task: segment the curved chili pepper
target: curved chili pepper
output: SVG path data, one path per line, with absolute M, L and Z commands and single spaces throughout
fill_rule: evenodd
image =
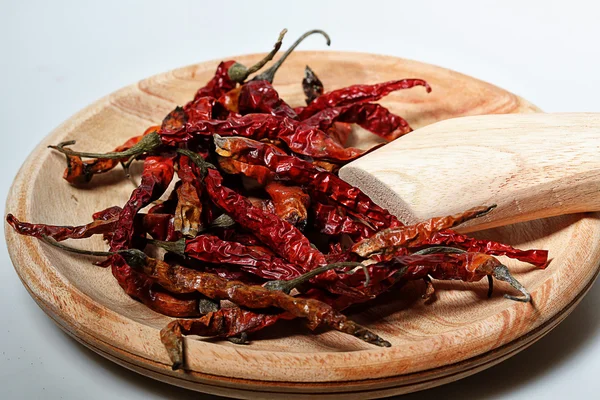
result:
M 298 119 L 305 120 L 318 112 L 328 108 L 360 103 L 371 102 L 378 100 L 397 90 L 408 89 L 417 86 L 424 86 L 429 94 L 431 88 L 426 81 L 419 79 L 404 79 L 399 80 L 370 85 L 355 85 L 333 91 L 323 94 L 298 112 Z
M 450 229 L 446 229 L 434 233 L 432 237 L 424 242 L 423 245 L 442 245 L 457 246 L 469 252 L 478 252 L 490 255 L 500 256 L 505 255 L 508 257 L 532 264 L 536 266 L 545 268 L 548 263 L 548 250 L 523 250 L 517 249 L 509 245 L 489 240 L 476 239 L 456 232 Z
M 206 189 L 213 202 L 225 212 L 242 227 L 250 231 L 261 241 L 290 263 L 295 264 L 306 270 L 313 268 L 326 262 L 323 254 L 311 247 L 310 243 L 298 229 L 274 214 L 265 212 L 254 206 L 243 196 L 222 185 L 222 177 L 213 169 L 209 169 L 204 181 Z
M 86 238 L 96 234 L 105 234 L 112 231 L 116 228 L 117 218 L 115 217 L 105 220 L 98 219 L 86 225 L 74 226 L 58 226 L 42 224 L 33 224 L 19 221 L 16 217 L 9 213 L 6 217 L 7 222 L 11 225 L 16 232 L 22 235 L 30 236 L 40 238 L 46 236 L 58 241 L 62 241 L 68 239 L 77 239 Z
M 266 113 L 275 116 L 286 117 L 295 119 L 297 116 L 293 108 L 284 101 L 273 87 L 270 82 L 263 80 L 254 80 L 244 84 L 240 90 L 238 100 L 238 112 L 242 114 L 257 113 Z
M 110 248 L 112 252 L 129 248 L 133 239 L 134 229 L 134 218 L 138 211 L 152 201 L 161 196 L 168 186 L 174 175 L 173 157 L 152 156 L 145 159 L 140 185 L 133 191 L 129 200 L 125 205 L 119 215 L 117 225 L 110 243 Z M 146 276 L 132 269 L 120 255 L 114 255 L 111 260 L 112 272 L 120 286 L 124 289 L 127 294 L 138 299 L 151 308 L 166 315 L 177 316 L 198 316 L 198 299 L 180 299 L 160 291 L 153 287 L 153 281 Z
M 161 138 L 164 143 L 173 145 L 187 141 L 199 135 L 206 135 L 217 134 L 225 136 L 239 136 L 248 137 L 256 140 L 267 139 L 275 140 L 280 139 L 294 152 L 315 158 L 321 158 L 338 161 L 349 161 L 363 154 L 364 150 L 353 148 L 345 148 L 332 139 L 324 132 L 312 126 L 306 126 L 299 122 L 286 117 L 279 117 L 267 114 L 249 114 L 241 117 L 231 117 L 226 120 L 203 120 L 188 124 L 185 129 L 174 132 L 161 132 Z
M 327 108 L 302 121 L 302 125 L 318 127 L 321 130 L 326 131 L 336 122 L 355 123 L 367 130 L 389 141 L 393 140 L 403 135 L 412 131 L 407 121 L 401 117 L 390 112 L 387 108 L 375 103 L 358 103 L 345 106 Z
M 278 290 L 270 290 L 258 285 L 250 286 L 238 281 L 229 281 L 212 274 L 203 273 L 180 266 L 173 266 L 158 260 L 146 257 L 143 265 L 135 265 L 139 270 L 152 277 L 162 286 L 175 293 L 188 293 L 196 291 L 214 300 L 228 300 L 237 305 L 253 309 L 264 309 L 270 307 L 279 308 L 299 318 L 307 318 L 309 329 L 315 329 L 321 325 L 325 325 L 336 330 L 355 336 L 364 341 L 378 346 L 389 347 L 390 343 L 382 339 L 377 335 L 352 321 L 326 304 L 316 300 L 290 296 Z M 183 364 L 182 339 L 176 330 L 171 326 L 161 331 L 161 339 L 166 347 L 175 369 Z
M 215 136 L 216 153 L 224 157 L 232 157 L 243 162 L 267 167 L 281 179 L 288 180 L 304 187 L 310 194 L 315 193 L 319 196 L 325 196 L 331 201 L 343 206 L 346 210 L 376 229 L 380 229 L 402 225 L 397 219 L 386 210 L 378 206 L 367 196 L 357 188 L 350 185 L 332 173 L 325 171 L 310 163 L 295 157 L 286 155 L 272 145 L 240 137 L 225 137 Z
M 267 279 L 290 279 L 300 275 L 303 271 L 300 267 L 285 262 L 271 253 L 263 251 L 261 247 L 246 246 L 240 243 L 222 240 L 215 236 L 204 234 L 191 239 L 174 242 L 165 242 L 153 240 L 148 242 L 181 256 L 187 256 L 202 261 L 218 264 L 228 264 L 241 266 L 243 270 Z
M 86 161 L 82 161 L 80 157 L 76 156 L 71 156 L 67 154 L 67 167 L 64 172 L 63 178 L 72 184 L 84 184 L 90 182 L 94 175 L 107 172 L 111 170 L 122 162 L 126 162 L 130 159 L 127 157 L 121 159 L 106 159 L 100 158 Z M 137 136 L 129 139 L 122 145 L 115 148 L 112 152 L 121 152 L 129 149 L 138 143 L 146 135 L 156 130 L 157 126 L 152 126 L 145 131 L 143 135 Z
M 431 219 L 417 224 L 379 231 L 374 235 L 354 245 L 351 251 L 366 259 L 372 255 L 377 254 L 382 259 L 390 259 L 399 248 L 407 248 L 411 243 L 415 246 L 426 241 L 436 232 L 456 226 L 467 221 L 484 215 L 491 211 L 496 205 L 489 207 L 476 207 L 452 216 L 440 217 L 435 217 Z

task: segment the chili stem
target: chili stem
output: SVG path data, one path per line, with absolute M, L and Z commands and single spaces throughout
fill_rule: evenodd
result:
M 177 153 L 187 156 L 191 161 L 195 163 L 200 170 L 202 179 L 207 173 L 209 168 L 215 169 L 216 167 L 212 164 L 206 161 L 198 154 L 189 150 L 185 149 L 178 148 L 176 149 Z
M 318 267 L 306 273 L 288 281 L 280 280 L 269 281 L 264 284 L 264 287 L 270 290 L 279 290 L 287 294 L 291 293 L 291 290 L 297 287 L 316 276 L 329 270 L 350 267 L 356 267 L 361 266 L 366 269 L 360 262 L 338 262 Z M 367 270 L 365 270 L 366 282 L 370 277 Z
M 312 30 L 307 32 L 298 38 L 288 49 L 269 69 L 258 75 L 251 80 L 265 80 L 272 83 L 276 73 L 279 68 L 287 58 L 304 39 L 309 36 L 316 33 L 320 34 L 325 37 L 328 47 L 332 41 L 329 36 L 326 32 L 316 29 L 318 30 Z
M 279 50 L 282 44 L 282 40 L 287 32 L 287 29 L 283 29 L 280 33 L 278 39 L 273 48 L 271 52 L 267 54 L 264 58 L 249 68 L 245 67 L 244 65 L 237 62 L 230 67 L 228 71 L 229 78 L 233 81 L 240 83 L 244 81 L 249 75 L 261 69 L 265 64 L 273 59 L 275 55 Z
M 159 147 L 162 143 L 159 134 L 155 131 L 144 136 L 137 144 L 126 150 L 119 152 L 100 153 L 82 152 L 77 152 L 65 147 L 77 143 L 74 140 L 62 142 L 57 145 L 50 145 L 48 147 L 56 150 L 68 156 L 74 156 L 86 158 L 111 159 L 128 159 L 142 154 L 146 152 L 150 152 Z
M 508 269 L 505 265 L 500 265 L 495 267 L 493 271 L 493 276 L 497 279 L 509 283 L 512 287 L 521 292 L 524 296 L 514 296 L 506 294 L 505 293 L 504 297 L 511 300 L 522 302 L 531 302 L 531 296 L 529 292 L 524 288 L 522 284 L 513 277 L 510 273 Z

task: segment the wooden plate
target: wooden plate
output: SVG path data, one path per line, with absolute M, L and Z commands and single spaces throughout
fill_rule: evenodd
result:
M 492 238 L 521 247 L 549 249 L 553 260 L 545 272 L 520 262 L 507 262 L 534 297 L 533 306 L 502 299 L 503 285 L 498 285 L 493 299 L 486 299 L 486 285 L 437 282 L 437 301 L 426 305 L 420 298 L 422 288 L 418 283 L 381 297 L 374 306 L 355 309 L 350 315 L 393 343 L 392 348 L 377 348 L 331 330 L 312 334 L 298 322 L 279 324 L 253 336 L 250 346 L 238 346 L 227 342 L 195 338 L 187 338 L 188 371 L 171 371 L 169 360 L 159 338 L 159 331 L 170 319 L 155 313 L 125 295 L 107 269 L 95 268 L 88 258 L 64 253 L 6 228 L 8 248 L 16 270 L 31 295 L 53 320 L 73 337 L 95 351 L 120 364 L 155 379 L 209 393 L 248 398 L 302 397 L 309 393 L 320 393 L 323 397 L 370 398 L 415 391 L 456 380 L 496 364 L 530 345 L 567 317 L 597 276 L 600 254 L 600 235 L 599 214 L 558 217 L 481 232 L 479 236 Z M 79 149 L 107 151 L 162 119 L 175 105 L 185 103 L 212 75 L 218 62 L 212 61 L 161 74 L 115 92 L 84 109 L 51 133 L 31 154 L 16 177 L 7 202 L 7 210 L 22 220 L 58 224 L 78 224 L 90 221 L 92 211 L 125 203 L 133 187 L 118 170 L 94 179 L 91 188 L 73 188 L 61 179 L 65 158 L 46 149 L 47 145 L 74 138 Z M 371 83 L 407 77 L 419 77 L 428 80 L 434 91 L 428 95 L 420 88 L 394 93 L 381 102 L 406 118 L 416 128 L 443 119 L 472 114 L 532 112 L 540 110 L 518 97 L 491 85 L 448 70 L 408 60 L 367 54 L 330 52 L 298 52 L 289 59 L 275 81 L 276 89 L 294 106 L 304 101 L 300 85 L 305 65 L 309 65 L 319 74 L 328 90 L 356 83 Z M 100 238 L 90 238 L 75 245 L 95 249 L 106 248 Z M 260 55 L 237 57 L 248 66 Z

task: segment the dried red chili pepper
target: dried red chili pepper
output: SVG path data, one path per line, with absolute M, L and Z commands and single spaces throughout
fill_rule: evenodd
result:
M 236 87 L 236 82 L 231 79 L 228 73 L 229 70 L 236 62 L 232 60 L 230 61 L 226 61 L 219 64 L 213 77 L 207 84 L 196 92 L 194 99 L 198 99 L 204 97 L 208 97 L 219 98 L 220 96 Z
M 294 297 L 277 290 L 272 290 L 256 285 L 252 286 L 236 281 L 229 281 L 212 274 L 203 273 L 180 266 L 173 266 L 161 261 L 146 257 L 144 263 L 134 264 L 141 271 L 157 280 L 160 285 L 175 293 L 189 293 L 197 291 L 214 300 L 228 300 L 240 306 L 255 309 L 264 309 L 270 307 L 279 308 L 299 318 L 307 318 L 309 328 L 314 329 L 321 325 L 325 325 L 336 330 L 355 336 L 364 341 L 378 346 L 389 347 L 390 343 L 382 339 L 378 335 L 355 323 L 326 304 L 316 300 Z M 182 339 L 179 332 L 171 326 L 161 331 L 161 339 L 166 347 L 175 369 L 183 365 Z
M 265 244 L 271 248 L 284 259 L 305 269 L 310 269 L 325 263 L 325 259 L 322 253 L 311 247 L 310 243 L 298 229 L 274 214 L 265 212 L 255 207 L 244 197 L 232 190 L 222 185 L 222 178 L 217 171 L 210 169 L 204 179 L 205 187 L 213 202 L 224 211 L 241 226 L 250 231 Z
M 121 159 L 106 159 L 100 158 L 83 162 L 80 157 L 67 155 L 67 167 L 64 172 L 63 178 L 72 184 L 84 184 L 90 182 L 94 175 L 107 172 L 111 170 L 122 162 L 127 162 L 129 158 L 125 157 Z M 154 126 L 147 129 L 142 135 L 131 138 L 122 145 L 115 148 L 112 152 L 121 152 L 129 149 L 137 144 L 146 135 L 158 129 L 158 127 Z M 74 141 L 62 143 L 63 145 L 74 144 Z
M 228 174 L 240 174 L 256 180 L 261 185 L 265 185 L 269 182 L 274 180 L 275 178 L 274 174 L 267 168 L 262 166 L 245 163 L 230 158 L 222 157 L 218 158 L 219 167 Z
M 419 79 L 404 79 L 399 80 L 370 85 L 355 85 L 325 93 L 320 96 L 297 113 L 300 120 L 304 120 L 321 111 L 327 108 L 343 106 L 358 103 L 372 102 L 380 99 L 395 91 L 399 90 L 412 88 L 416 86 L 424 86 L 429 94 L 431 88 L 426 81 Z
M 140 185 L 133 191 L 129 200 L 125 205 L 119 215 L 118 222 L 110 243 L 110 251 L 113 252 L 130 248 L 134 233 L 134 218 L 138 211 L 152 201 L 161 196 L 168 186 L 174 175 L 173 157 L 152 156 L 145 159 Z M 147 277 L 133 270 L 120 255 L 114 255 L 111 260 L 112 272 L 120 286 L 124 289 L 127 294 L 138 299 L 151 308 L 166 315 L 177 316 L 198 316 L 198 299 L 181 299 L 160 291 L 153 287 L 154 282 Z
M 175 210 L 174 221 L 174 229 L 186 236 L 195 237 L 202 229 L 202 225 L 201 216 L 203 207 L 198 192 L 197 180 L 193 172 L 193 167 L 187 157 L 183 155 L 179 157 L 178 164 L 179 167 L 177 172 L 181 183 L 176 190 L 178 202 Z
M 423 243 L 425 245 L 440 245 L 457 246 L 469 252 L 478 252 L 490 255 L 502 256 L 502 255 L 535 265 L 539 267 L 545 267 L 548 263 L 548 250 L 523 250 L 517 249 L 509 245 L 489 240 L 476 239 L 456 232 L 450 229 L 446 229 L 434 233 L 431 238 Z
M 287 104 L 284 100 L 280 98 L 278 93 L 268 81 L 260 80 L 253 80 L 245 84 L 241 87 L 238 99 L 238 110 L 241 114 L 258 113 L 265 113 L 277 116 L 295 119 L 297 116 L 293 108 Z
M 267 167 L 282 180 L 288 180 L 305 188 L 310 194 L 315 193 L 319 196 L 326 196 L 329 200 L 345 207 L 345 209 L 355 217 L 365 222 L 377 230 L 390 227 L 394 227 L 403 225 L 386 210 L 378 206 L 367 196 L 357 188 L 350 185 L 332 173 L 325 171 L 310 163 L 295 157 L 286 155 L 272 145 L 240 137 L 221 137 L 217 135 L 215 138 L 216 152 L 223 157 L 232 157 L 243 162 Z
M 303 91 L 306 97 L 306 104 L 308 105 L 318 97 L 323 94 L 324 90 L 324 86 L 320 80 L 311 68 L 307 65 L 305 68 L 305 73 L 304 77 L 302 81 L 302 85 Z
M 344 214 L 343 208 L 325 204 L 318 202 L 314 202 L 311 210 L 314 216 L 314 223 L 316 228 L 322 233 L 329 235 L 349 234 L 356 242 L 371 236 L 376 232 L 373 229 L 361 222 Z
M 369 238 L 363 240 L 353 246 L 352 251 L 353 252 L 364 258 L 368 258 L 375 254 L 379 256 L 379 259 L 389 259 L 393 257 L 398 249 L 406 248 L 410 246 L 417 246 L 427 241 L 436 232 L 456 226 L 467 221 L 484 215 L 491 211 L 496 205 L 489 207 L 476 207 L 452 216 L 436 217 L 426 221 L 412 225 L 391 229 L 382 230 Z
M 271 253 L 266 252 L 260 247 L 247 246 L 240 243 L 222 240 L 216 236 L 204 234 L 191 239 L 182 239 L 176 242 L 168 242 L 152 240 L 148 242 L 178 255 L 190 257 L 201 261 L 219 264 L 227 264 L 241 266 L 241 269 L 266 279 L 290 279 L 300 275 L 303 271 L 300 267 L 285 262 Z
M 306 225 L 308 214 L 307 208 L 310 206 L 310 197 L 300 187 L 294 186 L 287 186 L 277 182 L 271 182 L 265 186 L 265 189 L 273 201 L 275 212 L 281 219 L 290 223 L 303 229 Z
M 117 219 L 115 217 L 106 220 L 98 219 L 86 225 L 74 226 L 58 226 L 42 224 L 33 224 L 19 221 L 16 217 L 9 213 L 6 218 L 7 221 L 18 234 L 40 238 L 46 236 L 58 241 L 69 239 L 77 239 L 86 238 L 96 234 L 105 234 L 112 231 L 116 228 Z
M 389 141 L 393 140 L 403 135 L 412 131 L 407 121 L 401 117 L 392 113 L 386 108 L 378 104 L 372 103 L 359 103 L 346 106 L 327 108 L 302 121 L 303 125 L 316 127 L 321 130 L 326 131 L 336 122 L 355 123 L 367 130 Z
M 217 134 L 225 136 L 239 136 L 248 137 L 256 140 L 267 139 L 275 140 L 280 139 L 294 152 L 315 158 L 320 158 L 338 161 L 349 161 L 363 154 L 364 150 L 353 148 L 345 148 L 335 141 L 324 132 L 314 127 L 303 125 L 299 122 L 286 117 L 279 117 L 267 114 L 250 114 L 240 117 L 231 117 L 226 120 L 205 120 L 187 125 L 185 130 L 174 132 L 162 132 L 162 142 L 173 145 L 187 141 L 199 135 L 206 135 Z

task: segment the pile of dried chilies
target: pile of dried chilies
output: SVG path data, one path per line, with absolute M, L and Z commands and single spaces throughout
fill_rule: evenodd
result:
M 307 65 L 302 85 L 306 98 L 306 106 L 293 108 L 280 98 L 272 83 L 275 73 L 292 50 L 308 35 L 319 33 L 329 40 L 324 31 L 308 31 L 270 68 L 248 80 L 249 75 L 260 70 L 279 51 L 285 30 L 270 54 L 250 68 L 231 60 L 220 63 L 213 78 L 184 107 L 177 107 L 165 117 L 161 125 L 148 128 L 142 135 L 130 139 L 110 153 L 83 153 L 68 148 L 75 142 L 65 142 L 52 147 L 66 155 L 68 165 L 63 177 L 72 184 L 88 183 L 95 174 L 104 173 L 122 163 L 126 168 L 133 160 L 144 160 L 141 181 L 123 207 L 116 206 L 94 213 L 92 222 L 81 226 L 57 226 L 24 223 L 9 213 L 6 220 L 18 233 L 36 237 L 67 250 L 107 257 L 100 265 L 111 267 L 113 275 L 126 293 L 158 312 L 175 318 L 160 334 L 175 369 L 184 366 L 182 334 L 229 338 L 241 344 L 249 334 L 283 319 L 305 318 L 310 329 L 324 325 L 382 347 L 391 345 L 376 334 L 346 318 L 341 311 L 351 305 L 372 300 L 380 294 L 412 280 L 426 280 L 428 296 L 434 293 L 431 278 L 472 282 L 488 277 L 491 293 L 493 278 L 504 281 L 522 293 L 520 297 L 505 295 L 513 300 L 530 301 L 530 295 L 494 256 L 504 255 L 543 267 L 548 263 L 546 250 L 522 251 L 500 243 L 468 237 L 452 230 L 456 225 L 489 212 L 494 207 L 482 207 L 406 227 L 357 188 L 351 186 L 335 175 L 340 166 L 362 155 L 365 151 L 344 146 L 353 123 L 389 141 L 412 131 L 407 121 L 375 102 L 393 91 L 420 86 L 432 90 L 423 79 L 406 79 L 369 85 L 361 85 L 325 92 L 321 81 Z M 57 242 L 67 239 L 79 239 L 101 234 L 109 244 L 108 252 L 78 251 Z M 167 250 L 162 261 L 142 252 L 149 245 Z M 177 173 L 179 179 L 167 200 L 158 202 Z M 230 301 L 222 308 L 221 300 Z

